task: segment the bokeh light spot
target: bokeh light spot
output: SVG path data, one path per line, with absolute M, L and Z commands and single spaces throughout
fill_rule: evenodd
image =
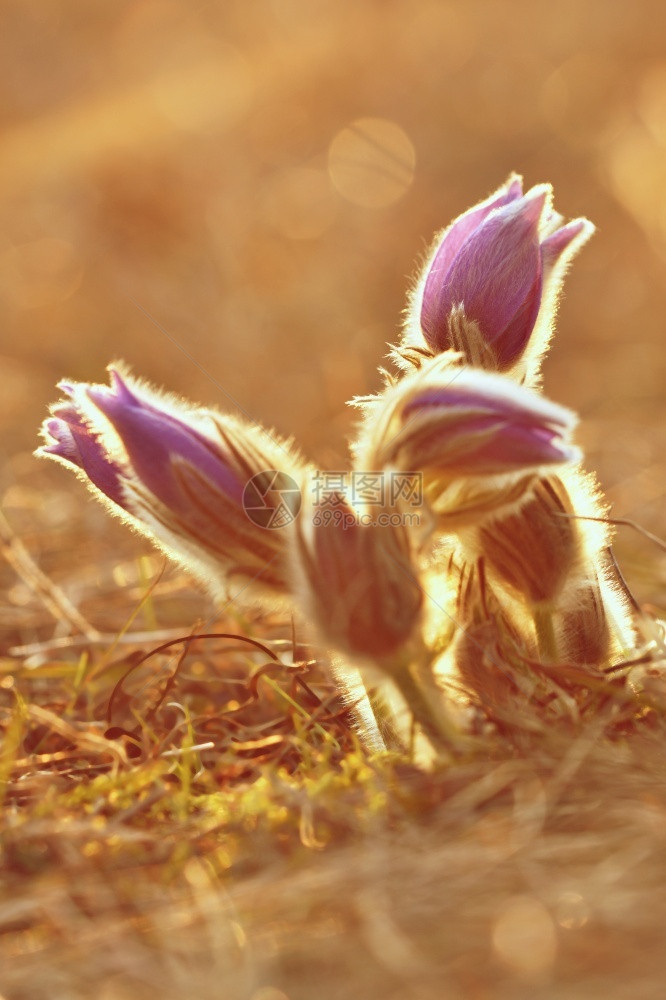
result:
M 549 973 L 555 959 L 557 947 L 555 924 L 545 906 L 537 899 L 531 896 L 516 896 L 509 900 L 497 918 L 492 931 L 492 941 L 495 952 L 500 959 L 517 973 L 527 979 L 541 979 Z
M 409 137 L 401 127 L 394 122 L 379 118 L 363 118 L 355 121 L 337 133 L 331 143 L 328 156 L 328 168 L 331 181 L 342 196 L 355 204 L 370 208 L 381 208 L 395 203 L 406 193 L 413 181 L 416 161 L 415 149 Z

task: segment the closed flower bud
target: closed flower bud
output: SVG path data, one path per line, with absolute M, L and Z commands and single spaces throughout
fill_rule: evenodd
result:
M 596 666 L 627 649 L 626 637 L 630 635 L 626 602 L 613 586 L 613 576 L 606 552 L 610 537 L 607 526 L 602 523 L 606 510 L 595 480 L 583 472 L 579 466 L 571 466 L 533 483 L 529 495 L 518 508 L 506 514 L 501 513 L 479 528 L 463 532 L 464 553 L 469 560 L 483 555 L 487 575 L 497 588 L 508 585 L 513 595 L 521 599 L 534 624 L 540 654 L 544 660 Z
M 550 476 L 534 482 L 528 496 L 518 508 L 506 514 L 501 513 L 477 530 L 473 529 L 464 536 L 469 550 L 483 556 L 487 574 L 492 581 L 500 585 L 509 585 L 532 605 L 556 601 L 576 564 L 580 551 L 580 525 L 572 518 L 573 508 L 568 493 L 558 476 Z
M 535 475 L 577 460 L 580 452 L 568 441 L 575 422 L 574 414 L 504 377 L 455 365 L 447 355 L 434 359 L 384 393 L 374 405 L 367 405 L 363 428 L 354 452 L 357 468 L 370 469 L 422 470 L 425 499 L 443 528 L 460 528 L 473 523 L 499 509 L 518 503 Z
M 309 504 L 293 527 L 294 539 L 292 585 L 307 619 L 314 624 L 324 644 L 369 674 L 369 701 L 380 729 L 390 745 L 410 742 L 410 733 L 403 709 L 416 721 L 431 750 L 460 750 L 465 742 L 443 704 L 443 694 L 432 673 L 430 652 L 424 647 L 422 629 L 423 594 L 417 568 L 412 558 L 410 539 L 405 527 L 382 519 L 376 508 L 355 510 L 341 495 L 336 504 L 320 508 Z M 344 682 L 347 672 L 339 660 L 338 671 L 348 692 L 354 687 Z
M 541 356 L 547 347 L 561 283 L 567 263 L 593 232 L 592 224 L 581 218 L 562 226 L 563 218 L 551 209 L 552 189 L 545 184 L 534 187 L 523 196 L 521 179 L 515 175 L 491 197 L 461 215 L 438 238 L 413 298 L 404 346 L 409 349 L 424 343 L 433 354 L 449 350 L 460 351 L 471 365 L 503 372 L 518 368 L 517 374 L 527 374 L 529 382 L 536 379 Z
M 409 539 L 405 528 L 378 524 L 374 518 L 366 522 L 342 496 L 336 503 L 325 507 L 307 506 L 293 527 L 295 534 L 293 569 L 294 589 L 300 596 L 305 614 L 316 626 L 324 641 L 337 651 L 377 661 L 395 654 L 409 641 L 419 624 L 422 600 L 422 594 L 411 558 Z
M 244 493 L 254 476 L 260 488 L 267 473 L 285 470 L 298 481 L 304 468 L 289 444 L 279 441 L 260 428 L 235 418 L 185 404 L 111 368 L 111 387 L 78 383 L 60 383 L 70 401 L 52 407 L 52 417 L 43 424 L 46 443 L 37 453 L 78 468 L 81 477 L 100 495 L 112 502 L 109 507 L 165 550 L 168 555 L 192 568 L 218 595 L 223 593 L 228 577 L 256 582 L 258 587 L 276 594 L 286 590 L 286 534 L 284 529 L 268 530 L 245 512 Z M 278 491 L 270 492 L 267 479 L 265 497 L 267 507 L 281 503 L 285 496 Z

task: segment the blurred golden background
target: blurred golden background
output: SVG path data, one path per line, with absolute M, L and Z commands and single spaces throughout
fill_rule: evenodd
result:
M 152 0 L 83 5 L 73 0 L 4 0 L 0 35 L 0 85 L 4 94 L 0 143 L 0 232 L 2 492 L 9 515 L 24 504 L 31 483 L 59 498 L 81 489 L 60 469 L 37 465 L 30 453 L 58 377 L 103 381 L 108 361 L 123 357 L 137 372 L 203 403 L 241 409 L 284 433 L 294 433 L 310 456 L 327 468 L 341 467 L 353 418 L 345 400 L 378 387 L 377 364 L 398 333 L 407 288 L 433 232 L 518 170 L 528 186 L 547 180 L 554 183 L 557 209 L 568 218 L 586 214 L 599 228 L 568 276 L 556 340 L 546 364 L 546 392 L 582 414 L 581 439 L 617 513 L 663 532 L 665 419 L 666 207 L 666 8 L 656 0 L 564 0 L 554 5 L 525 0 L 446 2 L 435 0 L 222 0 L 198 3 Z M 624 529 L 619 542 L 631 567 L 648 543 Z

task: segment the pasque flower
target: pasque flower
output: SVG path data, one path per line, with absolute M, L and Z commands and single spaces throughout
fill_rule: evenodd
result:
M 569 442 L 576 421 L 572 412 L 515 383 L 505 377 L 460 365 L 458 359 L 445 355 L 428 362 L 366 406 L 366 417 L 354 457 L 358 468 L 422 471 L 425 494 L 434 513 L 449 526 L 458 528 L 520 498 L 531 478 L 546 470 L 578 460 L 579 450 Z
M 433 354 L 457 349 L 468 364 L 508 374 L 513 380 L 536 387 L 539 383 L 541 360 L 549 342 L 564 274 L 571 259 L 595 229 L 589 221 L 579 218 L 563 226 L 563 218 L 553 211 L 550 185 L 538 185 L 523 195 L 521 179 L 514 175 L 493 196 L 464 213 L 438 237 L 412 301 L 405 342 L 417 348 L 417 362 L 422 344 Z M 457 523 L 464 531 L 463 550 L 467 559 L 483 556 L 490 579 L 503 590 L 507 585 L 519 593 L 535 617 L 555 633 L 541 649 L 553 656 L 556 643 L 561 654 L 575 660 L 584 655 L 588 663 L 593 659 L 592 648 L 600 655 L 611 648 L 610 631 L 615 633 L 615 649 L 630 645 L 631 629 L 627 604 L 618 594 L 612 573 L 602 568 L 603 545 L 591 545 L 591 526 L 571 518 L 583 508 L 596 517 L 603 515 L 598 489 L 590 489 L 583 470 L 571 464 L 567 469 L 542 469 L 544 479 L 535 478 L 516 504 L 497 504 L 489 517 Z M 612 617 L 599 613 L 609 601 L 615 605 Z M 586 648 L 580 636 L 597 636 L 596 644 Z M 537 632 L 545 632 L 537 621 Z
M 634 626 L 610 561 L 606 510 L 596 484 L 580 470 L 580 451 L 571 442 L 575 415 L 536 392 L 567 265 L 594 230 L 585 218 L 566 223 L 553 209 L 550 185 L 537 185 L 524 193 L 521 178 L 514 174 L 494 194 L 462 214 L 438 236 L 411 299 L 403 342 L 392 353 L 401 377 L 386 375 L 383 394 L 359 400 L 364 416 L 353 452 L 355 474 L 380 474 L 382 503 L 353 506 L 344 487 L 325 511 L 314 504 L 308 487 L 312 471 L 288 442 L 245 420 L 195 406 L 157 391 L 112 365 L 110 385 L 62 382 L 65 401 L 55 405 L 44 425 L 41 454 L 72 467 L 107 506 L 200 576 L 218 598 L 237 580 L 249 596 L 287 597 L 312 625 L 320 644 L 332 654 L 339 682 L 354 706 L 359 701 L 376 743 L 400 748 L 419 744 L 455 753 L 460 736 L 444 705 L 439 658 L 453 664 L 472 689 L 487 684 L 488 670 L 495 670 L 497 698 L 480 698 L 482 705 L 513 697 L 512 683 L 505 684 L 495 651 L 501 649 L 596 667 L 617 658 L 631 644 Z M 276 481 L 287 477 L 305 507 L 290 525 L 271 516 L 288 504 Z M 393 495 L 393 485 L 406 476 L 422 482 L 422 507 L 414 525 L 414 493 Z M 443 604 L 424 600 L 423 584 L 441 591 Z M 405 704 L 418 724 L 415 744 L 411 717 L 405 727 Z
M 77 468 L 88 485 L 110 502 L 109 507 L 202 577 L 214 591 L 221 593 L 231 578 L 254 581 L 258 587 L 280 594 L 286 587 L 286 538 L 284 529 L 266 530 L 249 518 L 243 507 L 243 495 L 249 479 L 268 470 L 289 470 L 297 482 L 305 467 L 288 442 L 281 441 L 261 428 L 234 417 L 193 406 L 155 390 L 111 366 L 111 386 L 65 382 L 59 384 L 70 400 L 55 405 L 42 430 L 46 441 L 38 453 Z M 268 497 L 266 503 L 280 502 L 280 496 Z
M 519 365 L 530 381 L 537 375 L 540 358 L 548 343 L 559 292 L 567 263 L 593 232 L 592 223 L 580 218 L 562 226 L 563 218 L 552 210 L 552 188 L 546 184 L 535 186 L 523 195 L 521 178 L 514 175 L 494 195 L 462 214 L 438 237 L 413 299 L 410 322 L 419 332 L 408 330 L 407 341 L 418 345 L 419 335 L 433 354 L 452 349 L 463 352 L 467 363 L 493 370 L 508 371 Z

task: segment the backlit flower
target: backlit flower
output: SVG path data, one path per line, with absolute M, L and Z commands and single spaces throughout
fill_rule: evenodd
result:
M 487 513 L 517 502 L 530 480 L 542 472 L 578 460 L 580 451 L 569 440 L 576 421 L 573 413 L 502 376 L 460 366 L 447 355 L 428 361 L 418 372 L 406 377 L 366 407 L 365 421 L 355 452 L 356 468 L 422 472 L 424 493 L 432 511 L 446 526 L 459 528 L 469 523 L 479 523 Z
M 563 225 L 563 218 L 552 210 L 552 188 L 546 184 L 535 186 L 523 196 L 521 179 L 514 175 L 493 196 L 459 216 L 438 238 L 413 299 L 407 343 L 418 345 L 417 329 L 432 354 L 451 349 L 462 352 L 468 363 L 491 370 L 508 371 L 516 367 L 532 381 L 537 375 L 540 358 L 548 344 L 562 280 L 568 262 L 593 232 L 592 223 L 580 218 Z
M 110 510 L 122 516 L 174 557 L 202 576 L 215 592 L 222 593 L 231 577 L 278 594 L 286 589 L 286 534 L 277 522 L 270 531 L 248 509 L 248 483 L 267 514 L 277 513 L 277 505 L 294 500 L 304 467 L 290 444 L 239 418 L 196 407 L 160 393 L 112 367 L 110 386 L 81 383 L 60 383 L 69 400 L 55 405 L 43 428 L 46 443 L 38 453 L 77 468 L 85 482 L 110 502 Z M 277 474 L 292 483 L 292 492 L 270 488 Z
M 295 591 L 301 596 L 301 604 L 307 616 L 317 627 L 320 634 L 331 647 L 341 652 L 374 659 L 391 656 L 407 642 L 413 634 L 420 617 L 422 594 L 411 558 L 409 536 L 404 526 L 376 523 L 377 510 L 366 518 L 340 496 L 336 503 L 322 508 L 308 504 L 294 527 L 295 537 L 293 565 Z

